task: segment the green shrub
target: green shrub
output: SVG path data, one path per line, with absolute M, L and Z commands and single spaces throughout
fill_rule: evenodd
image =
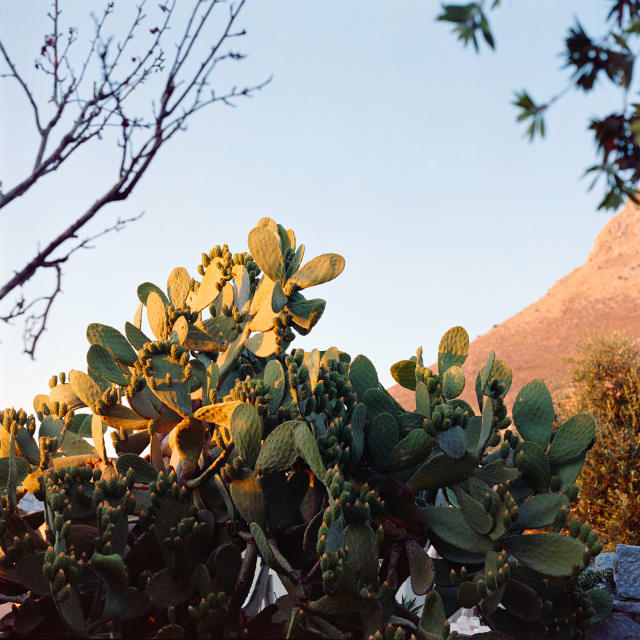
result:
M 289 349 L 296 333 L 308 334 L 325 310 L 324 300 L 304 298 L 302 291 L 339 276 L 345 261 L 328 253 L 301 266 L 303 253 L 293 233 L 265 217 L 249 235 L 249 253 L 232 254 L 225 245 L 202 255 L 198 282 L 181 267 L 171 271 L 166 292 L 149 282 L 138 286 L 139 309 L 123 331 L 97 323 L 88 326 L 87 370 L 52 376 L 49 393 L 34 397 L 36 417 L 9 408 L 2 413 L 0 483 L 4 490 L 0 520 L 2 592 L 26 594 L 11 616 L 15 636 L 172 637 L 353 638 L 443 640 L 450 634 L 446 620 L 458 607 L 478 605 L 487 624 L 520 638 L 582 638 L 584 629 L 610 612 L 612 603 L 605 590 L 580 588 L 579 575 L 602 547 L 591 528 L 567 516 L 579 493 L 575 482 L 595 432 L 594 419 L 585 413 L 571 417 L 553 434 L 554 406 L 543 381 L 527 383 L 514 401 L 514 432 L 503 400 L 513 380 L 511 369 L 492 352 L 475 382 L 479 414 L 459 396 L 466 382 L 460 367 L 468 355 L 468 334 L 455 326 L 439 342 L 437 374 L 424 367 L 421 352 L 392 366 L 393 378 L 416 393 L 416 412 L 406 412 L 381 385 L 373 364 L 363 355 L 353 358 L 334 346 L 326 351 Z M 425 601 L 420 618 L 395 600 L 405 579 Z M 269 568 L 277 573 L 288 594 L 261 610 Z M 24 516 L 15 504 L 26 490 L 45 502 L 44 513 Z M 103 437 L 105 425 L 112 427 L 117 460 L 107 458 Z M 441 557 L 432 561 L 424 549 L 432 543 Z M 143 313 L 155 338 L 142 332 Z
M 629 335 L 615 333 L 609 337 L 593 336 L 579 346 L 580 357 L 570 367 L 572 386 L 562 394 L 558 403 L 558 413 L 564 417 L 576 411 L 587 411 L 596 417 L 597 440 L 586 459 L 578 484 L 581 491 L 581 500 L 577 507 L 577 513 L 581 520 L 587 522 L 597 531 L 607 550 L 614 550 L 617 543 L 640 545 L 640 421 L 640 352 Z

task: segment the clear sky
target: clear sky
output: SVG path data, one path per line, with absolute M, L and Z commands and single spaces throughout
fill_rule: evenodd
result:
M 222 74 L 216 87 L 258 82 L 273 73 L 273 82 L 253 99 L 238 103 L 236 110 L 219 105 L 202 112 L 164 148 L 130 199 L 104 209 L 86 231 L 96 233 L 119 217 L 147 214 L 123 232 L 100 239 L 93 250 L 76 254 L 65 269 L 64 295 L 59 298 L 34 362 L 22 354 L 21 325 L 0 328 L 0 405 L 30 408 L 33 395 L 47 391 L 47 379 L 58 371 L 86 367 L 85 326 L 96 321 L 122 328 L 136 311 L 136 286 L 147 279 L 164 287 L 169 271 L 182 264 L 194 275 L 201 252 L 226 241 L 234 251 L 245 251 L 247 234 L 262 215 L 294 229 L 309 258 L 329 250 L 344 255 L 348 264 L 339 279 L 314 289 L 313 294 L 327 299 L 326 313 L 311 335 L 294 343 L 307 348 L 336 346 L 353 354 L 365 353 L 374 361 L 385 384 L 390 384 L 389 366 L 423 344 L 427 361 L 434 361 L 441 333 L 459 323 L 475 338 L 537 299 L 557 280 L 583 262 L 598 232 L 611 217 L 595 210 L 603 191 L 586 192 L 588 181 L 579 179 L 595 155 L 586 120 L 617 108 L 618 95 L 603 89 L 588 95 L 569 95 L 549 113 L 547 140 L 530 146 L 514 121 L 513 91 L 525 87 L 540 101 L 564 87 L 569 76 L 559 55 L 567 29 L 577 14 L 584 25 L 602 34 L 607 3 L 597 0 L 513 0 L 493 14 L 498 53 L 466 51 L 451 34 L 449 25 L 434 22 L 439 4 L 425 0 L 249 0 L 240 22 L 249 32 L 242 45 L 249 57 Z M 3 282 L 43 244 L 81 214 L 115 175 L 114 142 L 107 140 L 83 151 L 62 171 L 46 178 L 27 195 L 0 212 L 0 274 Z M 0 81 L 0 176 L 6 190 L 30 169 L 37 147 L 27 103 L 9 80 Z M 0 7 L 0 37 L 40 92 L 46 90 L 32 67 L 47 27 L 44 0 L 5 0 Z M 91 35 L 85 19 L 88 7 L 98 11 L 103 2 L 66 2 L 64 17 L 81 25 L 81 42 Z M 115 5 L 129 15 L 135 3 L 119 1 Z M 43 278 L 27 291 L 47 292 Z

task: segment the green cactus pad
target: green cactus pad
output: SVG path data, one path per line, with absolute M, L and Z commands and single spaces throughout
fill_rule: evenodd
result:
M 101 392 L 103 392 L 111 388 L 112 384 L 107 380 L 103 378 L 94 372 L 88 367 L 87 373 L 92 380 L 97 384 Z
M 349 373 L 349 379 L 354 392 L 357 394 L 359 400 L 363 400 L 366 392 L 370 389 L 379 389 L 379 383 L 377 373 L 374 366 L 366 356 L 362 355 L 358 355 L 351 363 Z
M 516 479 L 520 476 L 520 472 L 516 469 L 506 466 L 502 460 L 495 460 L 482 466 L 475 471 L 475 476 L 487 484 L 492 485 L 503 483 Z
M 256 521 L 250 524 L 250 530 L 264 562 L 278 573 L 291 574 L 294 570 L 280 553 L 276 553 L 270 543 L 265 533 Z
M 345 528 L 345 524 L 343 516 L 341 516 L 332 522 L 328 529 L 326 536 L 326 540 L 325 553 L 335 553 L 342 549 L 345 545 L 344 532 Z
M 478 585 L 474 582 L 470 581 L 464 581 L 458 587 L 457 596 L 458 602 L 462 607 L 469 608 L 473 608 L 481 601 L 482 597 L 479 591 Z
M 467 441 L 465 432 L 463 428 L 459 426 L 456 426 L 445 431 L 438 433 L 436 439 L 439 446 L 444 453 L 451 458 L 455 459 L 459 459 L 463 457 L 467 449 Z
M 529 622 L 538 620 L 542 613 L 543 600 L 538 595 L 535 590 L 523 583 L 515 579 L 511 578 L 506 584 L 502 602 L 512 615 Z
M 262 528 L 266 521 L 267 507 L 265 496 L 261 485 L 254 473 L 247 471 L 242 477 L 234 479 L 230 484 L 230 493 L 235 506 L 240 514 L 247 523 L 257 522 Z
M 442 376 L 447 369 L 452 366 L 461 366 L 467 358 L 469 346 L 469 338 L 465 329 L 459 325 L 450 329 L 442 336 L 438 350 L 438 367 L 439 375 Z
M 148 420 L 143 418 L 127 407 L 121 404 L 116 404 L 109 407 L 100 414 L 101 419 L 108 425 L 116 429 L 131 430 L 137 430 L 146 428 Z
M 359 403 L 354 410 L 351 417 L 352 439 L 353 437 L 351 452 L 353 463 L 358 464 L 364 451 L 365 439 L 364 428 L 366 420 L 366 405 L 363 403 Z
M 243 312 L 248 311 L 249 304 L 251 299 L 251 279 L 248 271 L 244 265 L 233 265 L 232 272 L 236 290 L 235 300 L 235 304 L 239 310 Z
M 514 462 L 521 452 L 524 456 L 524 465 L 521 470 L 525 479 L 529 481 L 537 491 L 544 491 L 548 488 L 551 474 L 549 459 L 545 454 L 541 447 L 532 441 L 526 441 L 521 443 L 514 453 Z
M 416 367 L 416 362 L 411 360 L 402 360 L 392 365 L 390 370 L 391 374 L 395 381 L 403 387 L 408 389 L 414 391 L 416 387 L 415 371 Z
M 263 475 L 260 480 L 266 499 L 270 525 L 274 529 L 281 529 L 287 527 L 294 518 L 307 491 L 310 481 L 309 474 L 305 471 L 296 471 L 287 478 L 284 472 L 279 472 Z
M 449 366 L 444 373 L 442 380 L 442 388 L 445 398 L 449 400 L 455 398 L 461 394 L 465 385 L 465 377 L 461 368 L 457 365 Z
M 17 429 L 15 436 L 15 441 L 22 456 L 28 460 L 30 464 L 37 465 L 40 460 L 40 454 L 38 445 L 31 434 L 25 429 L 25 428 L 21 427 Z
M 447 617 L 442 599 L 439 593 L 435 590 L 429 592 L 425 598 L 423 610 L 419 623 L 420 630 L 425 634 L 429 634 L 437 638 L 445 639 L 448 633 Z M 428 635 L 427 636 L 428 640 L 431 640 Z
M 144 306 L 144 305 L 141 301 L 138 306 L 134 315 L 133 324 L 137 329 L 141 329 L 142 323 L 142 314 Z
M 125 334 L 128 340 L 135 349 L 138 350 L 142 349 L 150 340 L 139 328 L 132 324 L 126 321 L 125 326 Z
M 346 593 L 335 596 L 325 595 L 318 599 L 309 603 L 310 610 L 323 615 L 334 616 L 340 616 L 355 613 L 361 610 L 364 604 L 363 600 L 358 596 Z
M 345 527 L 344 532 L 344 541 L 347 548 L 347 561 L 360 581 L 364 584 L 374 583 L 376 581 L 379 567 L 378 562 L 378 546 L 375 534 L 368 524 L 365 523 L 361 524 L 350 524 Z
M 387 413 L 396 414 L 398 406 L 395 401 L 388 392 L 378 389 L 368 389 L 364 395 L 363 400 L 367 407 L 367 414 L 369 419 L 372 420 L 381 413 Z
M 246 403 L 241 403 L 234 410 L 231 416 L 230 425 L 230 430 L 236 449 L 248 467 L 253 468 L 259 453 L 262 436 L 262 423 L 259 414 L 253 405 Z
M 486 388 L 488 383 L 491 378 L 493 369 L 496 359 L 494 350 L 490 350 L 487 360 L 480 375 L 479 390 L 480 394 L 485 395 L 488 393 Z
M 258 285 L 256 290 L 251 300 L 250 308 L 249 312 L 252 317 L 255 317 L 263 307 L 272 312 L 271 303 L 273 296 L 273 289 L 275 285 L 274 281 L 267 277 L 263 277 Z
M 81 437 L 71 432 L 67 431 L 61 443 L 60 447 L 67 456 L 74 456 L 84 454 L 91 454 L 96 455 L 96 449 Z
M 190 311 L 199 312 L 208 307 L 215 301 L 218 296 L 220 291 L 217 287 L 223 278 L 223 274 L 218 262 L 216 261 L 209 264 L 202 279 L 198 287 L 189 300 Z
M 249 233 L 248 240 L 249 249 L 254 260 L 267 277 L 273 281 L 279 280 L 283 285 L 285 280 L 285 276 L 283 256 L 278 235 L 267 228 L 258 226 Z
M 16 471 L 15 480 L 16 486 L 19 486 L 25 478 L 29 475 L 31 468 L 28 461 L 24 458 L 20 457 L 15 458 Z M 0 494 L 3 494 L 7 492 L 9 477 L 9 456 L 0 458 Z
M 190 350 L 210 352 L 219 352 L 224 350 L 226 341 L 224 337 L 219 335 L 215 337 L 210 334 L 207 329 L 212 328 L 208 322 L 206 326 L 204 323 L 188 323 L 184 317 L 180 317 L 173 326 L 173 330 L 178 335 L 179 343 Z
M 274 285 L 272 298 L 271 303 L 271 308 L 274 313 L 278 313 L 286 306 L 288 299 L 283 290 L 280 281 L 276 281 Z
M 160 341 L 165 340 L 169 337 L 169 331 L 167 310 L 167 306 L 161 297 L 156 292 L 150 292 L 147 298 L 147 319 L 152 332 L 156 339 Z
M 487 382 L 489 386 L 494 380 L 500 384 L 503 388 L 502 396 L 506 396 L 512 384 L 513 373 L 509 364 L 501 360 L 496 359 L 491 370 L 491 374 Z
M 450 544 L 465 551 L 482 553 L 493 549 L 493 543 L 488 537 L 481 535 L 471 528 L 460 511 L 446 507 L 426 507 L 421 510 L 422 519 L 436 535 Z
M 165 611 L 168 607 L 177 605 L 185 601 L 191 594 L 193 590 L 189 584 L 175 578 L 171 573 L 168 568 L 166 568 L 153 575 L 146 585 L 144 593 L 151 599 L 155 607 Z
M 277 334 L 274 330 L 263 333 L 259 333 L 252 336 L 246 341 L 246 348 L 256 356 L 265 358 L 274 355 L 278 349 Z
M 175 267 L 169 276 L 167 283 L 167 292 L 168 290 L 170 300 L 174 307 L 179 308 L 184 307 L 190 288 L 191 279 L 187 270 L 183 267 Z
M 202 387 L 202 400 L 204 405 L 210 404 L 211 400 L 210 396 L 212 391 L 216 392 L 218 385 L 220 372 L 216 363 L 212 362 L 206 367 Z
M 488 534 L 494 528 L 494 520 L 490 513 L 486 512 L 481 502 L 470 495 L 459 485 L 455 485 L 453 489 L 461 510 L 462 514 L 469 525 L 478 533 L 484 535 Z
M 14 567 L 3 567 L 3 578 L 9 581 L 24 585 L 30 590 L 40 595 L 47 595 L 51 594 L 49 581 L 43 573 L 43 568 L 44 552 L 39 551 L 26 555 L 18 559 Z
M 92 344 L 99 344 L 108 350 L 116 360 L 127 365 L 133 365 L 137 358 L 137 355 L 125 337 L 116 329 L 112 327 L 98 323 L 93 323 L 88 325 L 86 333 L 88 341 Z
M 431 418 L 431 399 L 426 384 L 421 381 L 416 381 L 416 393 L 415 397 L 416 403 L 416 412 L 427 418 Z
M 251 320 L 249 324 L 250 330 L 256 332 L 263 332 L 271 330 L 274 326 L 275 320 L 277 313 L 273 308 L 273 299 L 271 298 L 265 300 L 258 310 L 255 316 Z M 275 287 L 271 288 L 273 294 Z M 271 283 L 270 279 L 265 282 Z
M 494 423 L 494 413 L 493 400 L 488 396 L 483 396 L 483 403 L 482 412 L 481 427 L 477 445 L 476 448 L 476 453 L 479 455 L 484 451 L 488 441 L 493 431 Z
M 402 430 L 407 430 L 422 429 L 424 422 L 424 416 L 415 412 L 406 412 L 400 414 L 397 418 L 400 426 Z
M 433 440 L 426 432 L 419 428 L 413 430 L 393 447 L 387 468 L 392 471 L 403 470 L 424 462 L 431 452 L 433 447 Z M 380 414 L 376 420 L 382 416 L 387 414 Z
M 73 370 L 69 374 L 69 378 L 71 386 L 74 392 L 87 406 L 91 407 L 103 397 L 100 389 L 98 386 L 88 375 L 81 371 Z
M 288 469 L 295 461 L 299 455 L 293 441 L 293 431 L 299 422 L 295 421 L 290 421 L 282 424 L 275 428 L 265 440 L 261 448 L 255 464 L 255 469 L 257 472 L 266 473 Z
M 95 450 L 105 464 L 108 462 L 108 458 L 105 447 L 103 433 L 104 435 L 103 423 L 100 417 L 94 414 L 91 419 L 91 435 L 94 445 Z
M 415 540 L 409 539 L 406 543 L 405 547 L 409 568 L 411 583 L 411 589 L 417 595 L 424 595 L 433 588 L 435 577 L 435 570 L 433 561 L 428 555 L 425 549 Z
M 190 385 L 185 375 L 185 368 L 165 355 L 155 355 L 150 358 L 150 375 L 145 374 L 145 378 L 150 389 L 159 400 L 183 417 L 190 416 L 192 407 L 190 393 Z M 168 375 L 171 379 L 170 385 L 167 380 Z
M 92 344 L 87 353 L 87 363 L 90 369 L 98 375 L 118 385 L 125 386 L 129 384 L 129 379 L 120 369 L 108 350 L 98 344 Z
M 394 448 L 399 442 L 399 429 L 397 421 L 393 415 L 387 412 L 381 412 L 373 420 L 370 427 L 368 440 L 369 452 L 376 468 L 381 470 L 386 468 L 390 464 L 392 452 Z
M 193 415 L 194 418 L 210 423 L 226 427 L 230 427 L 231 423 L 231 418 L 235 409 L 243 402 L 239 401 L 228 401 L 205 406 L 198 409 Z
M 584 543 L 569 536 L 557 533 L 543 533 L 539 534 L 508 536 L 503 539 L 504 548 L 521 562 L 531 569 L 551 577 L 570 577 L 575 566 L 583 566 L 583 557 L 585 550 Z
M 286 270 L 286 279 L 290 278 L 299 268 L 302 262 L 304 255 L 305 251 L 305 247 L 302 243 L 295 251 L 294 255 L 289 264 Z M 291 247 L 294 248 L 295 245 Z
M 591 602 L 591 606 L 594 610 L 594 614 L 591 618 L 591 624 L 595 624 L 605 619 L 613 611 L 613 598 L 605 589 L 599 588 L 593 588 L 585 592 Z
M 560 464 L 578 456 L 584 452 L 591 443 L 595 437 L 595 420 L 590 414 L 582 413 L 572 417 L 566 422 L 560 426 L 553 439 L 547 453 L 549 459 L 552 464 Z
M 221 546 L 216 552 L 214 558 L 214 564 L 215 570 L 222 583 L 224 591 L 228 594 L 233 593 L 236 581 L 242 565 L 242 557 L 237 545 L 228 543 Z
M 557 493 L 548 493 L 544 494 L 540 494 L 530 497 L 519 505 L 518 516 L 514 526 L 519 529 L 535 529 L 545 527 L 553 524 L 555 519 L 562 508 L 569 506 L 569 501 L 565 494 Z
M 445 486 L 451 486 L 464 480 L 470 476 L 477 464 L 477 458 L 468 452 L 458 460 L 454 460 L 445 454 L 441 452 L 434 455 L 417 470 L 407 483 L 410 488 L 415 491 L 436 489 Z
M 172 431 L 170 441 L 172 448 L 178 452 L 180 460 L 182 477 L 186 479 L 193 477 L 201 454 L 207 433 L 207 429 L 204 423 L 199 420 L 187 417 Z
M 318 447 L 316 439 L 306 423 L 298 420 L 293 428 L 293 438 L 295 447 L 298 453 L 305 461 L 309 466 L 316 477 L 325 485 L 327 481 L 327 472 L 322 460 Z
M 584 452 L 576 457 L 561 464 L 555 465 L 551 465 L 551 476 L 555 475 L 559 477 L 561 481 L 561 488 L 564 492 L 573 484 L 574 484 L 582 469 L 586 456 L 586 452 Z
M 287 310 L 291 313 L 294 324 L 301 335 L 306 335 L 317 323 L 323 314 L 326 306 L 326 301 L 323 299 L 305 299 L 301 294 L 293 293 L 289 298 L 287 306 Z
M 536 442 L 542 449 L 546 449 L 550 439 L 553 428 L 554 410 L 552 398 L 543 380 L 533 380 L 523 387 L 518 393 L 512 409 L 513 422 L 524 440 Z
M 91 566 L 102 579 L 105 585 L 105 589 L 104 608 L 100 617 L 100 621 L 105 621 L 117 618 L 124 609 L 127 601 L 127 580 L 126 573 L 122 557 L 117 554 L 103 555 L 98 553 L 94 553 L 90 561 Z
M 295 285 L 298 289 L 303 289 L 325 283 L 337 277 L 343 271 L 345 264 L 344 258 L 338 254 L 332 253 L 328 253 L 315 257 L 292 275 L 288 282 L 288 286 Z
M 47 401 L 45 398 L 45 402 L 50 405 L 55 402 L 59 402 L 61 404 L 66 404 L 69 410 L 74 410 L 85 406 L 85 404 L 75 393 L 69 383 L 64 384 L 59 384 L 51 390 Z M 41 407 L 40 409 L 36 409 L 36 411 L 42 411 Z
M 285 391 L 285 377 L 283 368 L 278 360 L 270 360 L 264 369 L 263 380 L 268 389 L 272 399 L 269 402 L 269 413 L 275 413 L 280 405 Z
M 139 285 L 137 289 L 137 295 L 139 300 L 143 305 L 147 305 L 148 295 L 153 292 L 160 296 L 167 305 L 169 302 L 164 292 L 159 287 L 154 284 L 149 282 L 146 282 Z
M 139 456 L 129 453 L 125 453 L 118 457 L 116 464 L 116 468 L 119 473 L 124 476 L 129 469 L 133 469 L 135 476 L 136 483 L 143 483 L 147 484 L 153 482 L 157 479 L 158 473 L 148 462 Z
M 33 401 L 33 408 L 36 413 L 43 411 L 43 405 L 48 404 L 49 400 L 49 395 L 45 394 L 35 394 Z M 61 384 L 57 386 L 62 386 Z

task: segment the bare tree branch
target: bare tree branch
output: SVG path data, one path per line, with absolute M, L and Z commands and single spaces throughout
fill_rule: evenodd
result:
M 44 330 L 53 301 L 61 291 L 62 266 L 77 249 L 89 247 L 87 243 L 133 220 L 123 221 L 65 250 L 68 243 L 109 203 L 125 200 L 132 192 L 163 145 L 178 131 L 185 130 L 189 117 L 217 101 L 232 107 L 238 98 L 250 97 L 270 82 L 271 78 L 252 86 L 238 87 L 219 93 L 210 88 L 211 76 L 221 63 L 244 59 L 244 54 L 228 48 L 227 41 L 245 35 L 244 30 L 235 30 L 235 24 L 246 0 L 230 4 L 221 0 L 194 0 L 171 63 L 167 64 L 164 41 L 171 31 L 178 0 L 159 5 L 163 18 L 148 30 L 152 40 L 139 55 L 129 50 L 144 34 L 146 0 L 141 0 L 123 38 L 118 41 L 106 34 L 106 24 L 114 9 L 114 2 L 109 0 L 99 17 L 94 17 L 94 35 L 76 74 L 69 56 L 77 40 L 77 29 L 69 27 L 64 45 L 60 20 L 62 12 L 58 0 L 52 0 L 51 11 L 47 14 L 52 24 L 52 33 L 45 36 L 36 69 L 51 76 L 52 90 L 47 101 L 53 107 L 49 120 L 43 120 L 42 114 L 48 107 L 40 104 L 0 39 L 0 55 L 10 72 L 0 76 L 17 80 L 31 106 L 40 138 L 32 171 L 5 193 L 0 192 L 0 210 L 26 193 L 43 177 L 58 170 L 72 154 L 92 140 L 101 140 L 106 132 L 118 130 L 119 157 L 115 179 L 85 212 L 40 250 L 0 288 L 0 302 L 17 288 L 22 287 L 42 270 L 52 269 L 57 277 L 52 294 L 29 301 L 21 294 L 10 312 L 0 319 L 8 322 L 19 317 L 25 317 L 25 351 L 33 357 L 36 345 Z M 140 113 L 129 99 L 148 81 L 165 74 L 151 105 L 151 114 Z M 198 60 L 196 43 L 213 42 Z M 209 30 L 215 13 L 221 20 L 215 36 Z M 91 81 L 89 71 L 95 68 L 97 76 Z M 78 112 L 70 119 L 69 110 L 75 107 Z M 226 16 L 215 8 L 228 8 Z M 42 314 L 34 313 L 43 306 Z
M 83 239 L 73 247 L 63 256 L 49 261 L 43 260 L 39 268 L 53 270 L 55 274 L 55 285 L 53 291 L 48 295 L 38 297 L 28 302 L 24 296 L 20 296 L 9 313 L 4 316 L 0 316 L 0 320 L 8 323 L 19 318 L 25 318 L 25 323 L 23 336 L 24 348 L 24 353 L 30 355 L 34 360 L 36 346 L 41 336 L 46 330 L 46 324 L 55 299 L 62 290 L 62 266 L 69 258 L 73 254 L 81 249 L 93 249 L 92 242 L 111 232 L 120 232 L 128 224 L 136 221 L 143 216 L 144 212 L 136 216 L 124 219 L 118 218 L 114 224 L 93 235 Z M 43 306 L 42 311 L 38 314 L 33 310 Z

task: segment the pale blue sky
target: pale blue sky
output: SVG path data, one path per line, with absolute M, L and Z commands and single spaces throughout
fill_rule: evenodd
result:
M 595 210 L 603 191 L 586 192 L 588 182 L 578 178 L 595 157 L 586 119 L 617 108 L 619 96 L 605 89 L 589 95 L 569 95 L 549 113 L 547 140 L 530 146 L 513 120 L 512 91 L 525 87 L 540 100 L 563 88 L 569 76 L 558 55 L 567 29 L 577 13 L 584 25 L 602 33 L 607 3 L 597 0 L 512 0 L 493 15 L 498 51 L 478 56 L 455 41 L 448 25 L 435 22 L 438 2 L 400 0 L 249 0 L 240 23 L 249 30 L 243 46 L 249 57 L 222 76 L 218 86 L 258 82 L 273 73 L 274 80 L 262 93 L 233 109 L 217 106 L 201 112 L 161 153 L 129 201 L 105 208 L 87 231 L 96 232 L 119 216 L 147 215 L 124 232 L 101 239 L 93 251 L 76 254 L 65 271 L 64 289 L 34 363 L 21 353 L 21 326 L 0 327 L 0 406 L 30 406 L 33 395 L 47 390 L 47 378 L 59 371 L 86 367 L 86 325 L 98 321 L 121 329 L 137 308 L 136 286 L 147 279 L 163 286 L 172 267 L 183 265 L 193 274 L 201 252 L 226 241 L 235 252 L 245 250 L 247 234 L 261 216 L 270 216 L 295 231 L 310 257 L 330 250 L 343 254 L 348 264 L 339 279 L 312 291 L 327 300 L 326 314 L 310 336 L 293 343 L 306 348 L 336 346 L 353 354 L 365 353 L 374 361 L 385 383 L 391 383 L 388 366 L 424 345 L 426 360 L 433 361 L 441 334 L 452 325 L 463 324 L 473 339 L 540 297 L 554 282 L 583 262 L 596 235 L 611 217 Z M 31 256 L 38 242 L 45 242 L 86 209 L 113 176 L 112 142 L 107 141 L 81 153 L 62 171 L 41 181 L 33 191 L 0 213 L 0 276 L 4 279 Z M 36 152 L 29 110 L 22 98 L 6 79 L 0 85 L 0 176 L 6 189 L 28 170 Z M 30 75 L 44 25 L 45 0 L 5 0 L 0 7 L 0 37 Z M 68 15 L 82 15 L 102 2 L 68 2 Z M 129 12 L 134 3 L 119 2 Z M 31 291 L 45 291 L 43 281 Z

